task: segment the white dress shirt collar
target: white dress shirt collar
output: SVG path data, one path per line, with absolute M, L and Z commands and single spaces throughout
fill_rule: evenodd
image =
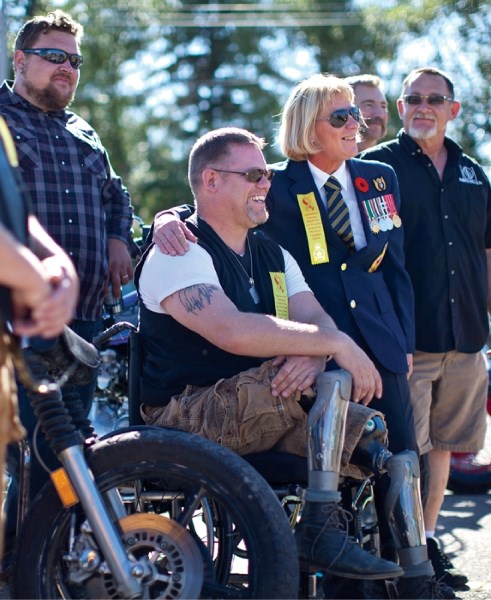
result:
M 349 190 L 348 181 L 350 177 L 346 162 L 343 162 L 342 164 L 334 173 L 330 174 L 327 173 L 322 170 L 309 161 L 307 161 L 317 188 L 321 190 L 329 177 L 332 176 L 336 178 L 339 182 L 343 190 L 345 191 Z
M 326 207 L 326 193 L 323 187 L 329 176 L 335 177 L 341 185 L 342 191 L 342 195 L 345 201 L 349 211 L 351 226 L 354 238 L 355 248 L 359 250 L 367 245 L 366 238 L 363 227 L 362 219 L 356 196 L 356 194 L 346 162 L 343 162 L 341 166 L 333 173 L 329 175 L 308 161 L 307 162 L 315 183 L 325 207 Z

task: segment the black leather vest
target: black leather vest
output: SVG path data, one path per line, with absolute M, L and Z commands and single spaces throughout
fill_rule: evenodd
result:
M 140 330 L 143 342 L 144 356 L 141 384 L 141 402 L 156 406 L 167 404 L 172 394 L 181 393 L 187 384 L 202 386 L 211 385 L 222 378 L 227 378 L 247 369 L 260 365 L 264 358 L 240 356 L 226 352 L 213 345 L 204 338 L 185 327 L 168 315 L 158 314 L 147 309 L 140 302 Z M 202 220 L 194 216 L 185 222 L 199 239 L 198 243 L 211 255 L 219 280 L 225 293 L 241 311 L 275 315 L 275 307 L 270 272 L 285 272 L 285 266 L 283 254 L 279 246 L 260 233 L 249 232 L 248 238 L 252 261 L 255 285 L 260 299 L 259 305 L 255 303 L 249 291 L 250 283 L 237 258 L 210 226 Z M 142 266 L 148 253 L 149 247 L 136 269 L 135 280 L 137 287 Z

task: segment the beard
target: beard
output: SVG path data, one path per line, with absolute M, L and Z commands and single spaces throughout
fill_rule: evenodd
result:
M 437 128 L 436 123 L 429 129 L 420 129 L 411 122 L 407 132 L 410 137 L 414 139 L 419 139 L 421 140 L 430 139 L 437 135 Z
M 32 86 L 26 78 L 24 84 L 27 92 L 36 102 L 40 106 L 42 106 L 45 110 L 50 111 L 65 110 L 71 103 L 75 96 L 75 90 L 71 89 L 65 93 L 62 92 L 51 83 L 42 89 Z
M 269 213 L 265 207 L 263 214 L 258 214 L 252 207 L 248 207 L 247 210 L 248 217 L 252 223 L 256 226 L 266 223 L 269 218 Z

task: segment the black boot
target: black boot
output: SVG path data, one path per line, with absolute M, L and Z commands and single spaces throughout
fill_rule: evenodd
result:
M 359 579 L 387 579 L 401 576 L 404 572 L 397 564 L 378 557 L 362 549 L 348 533 L 346 512 L 334 502 L 322 503 L 306 502 L 302 513 L 302 517 L 295 530 L 295 534 L 299 556 L 300 565 L 313 567 L 334 575 Z
M 441 582 L 453 588 L 465 590 L 469 589 L 467 585 L 468 579 L 466 575 L 456 569 L 448 557 L 440 548 L 438 542 L 435 538 L 430 538 L 426 539 L 427 545 L 428 556 L 431 561 L 435 573 L 435 577 Z
M 438 582 L 434 576 L 421 576 L 417 577 L 404 577 L 400 578 L 397 584 L 397 591 L 399 600 L 444 600 L 449 599 L 460 600 L 456 596 L 452 589 L 445 585 Z

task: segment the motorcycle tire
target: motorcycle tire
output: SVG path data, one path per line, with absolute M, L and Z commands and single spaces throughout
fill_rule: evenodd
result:
M 123 496 L 128 490 L 148 490 L 151 497 L 161 499 L 149 504 L 140 498 L 133 498 L 127 507 L 128 513 L 168 511 L 168 494 L 179 494 L 181 508 L 176 519 L 189 511 L 189 505 L 195 506 L 197 497 L 210 508 L 207 520 L 212 519 L 216 533 L 213 548 L 205 532 L 204 541 L 196 543 L 203 558 L 204 578 L 200 598 L 297 598 L 299 586 L 298 560 L 292 529 L 275 493 L 262 477 L 238 455 L 214 443 L 181 431 L 146 427 L 111 434 L 87 450 L 87 460 L 101 494 L 116 487 Z M 48 483 L 39 494 L 28 511 L 21 530 L 15 555 L 11 583 L 12 598 L 118 598 L 115 586 L 103 569 L 94 573 L 89 585 L 69 579 L 70 561 L 66 559 L 85 519 L 81 506 L 63 508 L 52 485 Z M 145 598 L 183 598 L 161 584 L 157 589 L 147 588 Z M 238 573 L 231 573 L 234 551 L 239 545 L 247 557 Z M 194 536 L 198 536 L 191 523 L 181 523 Z M 192 577 L 194 573 L 187 573 L 184 565 L 184 576 Z
M 447 488 L 453 492 L 459 494 L 486 494 L 491 488 L 491 470 L 488 466 L 481 469 L 477 468 L 475 469 L 463 470 L 451 468 L 447 485 Z

